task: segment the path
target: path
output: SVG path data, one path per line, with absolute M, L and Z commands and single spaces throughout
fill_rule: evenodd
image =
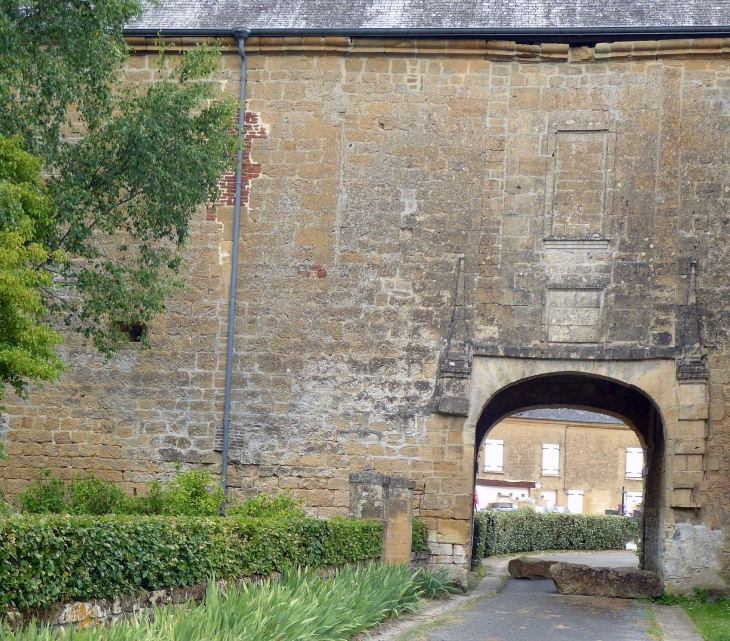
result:
M 548 579 L 533 581 L 510 579 L 498 595 L 476 602 L 473 608 L 458 613 L 458 620 L 449 626 L 415 637 L 427 641 L 656 641 L 656 636 L 651 636 L 652 628 L 657 626 L 648 605 L 627 600 L 602 598 L 561 596 L 557 594 L 552 581 Z M 636 554 L 620 553 L 539 555 L 540 557 L 599 566 L 624 567 L 637 564 Z

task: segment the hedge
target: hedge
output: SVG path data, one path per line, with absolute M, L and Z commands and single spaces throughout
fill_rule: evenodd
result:
M 573 514 L 539 514 L 530 509 L 522 509 L 514 512 L 478 512 L 474 517 L 473 564 L 477 563 L 482 557 L 503 554 L 547 550 L 596 550 L 623 549 L 627 541 L 638 538 L 638 520 L 620 516 Z
M 141 589 L 150 590 L 192 585 L 212 577 L 225 578 L 270 574 L 292 564 L 326 566 L 371 560 L 382 556 L 382 525 L 376 521 L 333 519 L 328 521 L 302 518 L 225 518 L 114 516 L 53 516 L 16 516 L 0 519 L 0 609 L 10 606 L 22 608 L 43 607 L 59 601 L 117 597 Z

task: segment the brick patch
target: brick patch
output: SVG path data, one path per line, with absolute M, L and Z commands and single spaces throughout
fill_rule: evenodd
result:
M 325 268 L 319 265 L 308 265 L 304 264 L 298 266 L 297 271 L 298 276 L 302 277 L 327 278 L 327 272 Z
M 252 162 L 250 150 L 252 141 L 256 139 L 266 139 L 268 135 L 265 126 L 260 123 L 258 114 L 246 111 L 245 118 L 245 125 L 242 175 L 241 204 L 246 207 L 249 202 L 251 180 L 261 177 L 262 169 L 261 164 Z M 216 222 L 216 206 L 234 206 L 235 202 L 236 180 L 236 172 L 226 172 L 221 176 L 219 197 L 212 207 L 208 208 L 206 212 L 206 221 Z

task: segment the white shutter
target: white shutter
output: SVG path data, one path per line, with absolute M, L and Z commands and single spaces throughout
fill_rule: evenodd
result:
M 557 501 L 557 491 L 545 490 L 541 492 L 541 498 L 545 503 L 547 507 L 551 509 L 555 505 Z
M 560 446 L 557 444 L 543 444 L 542 463 L 542 475 L 559 475 L 560 471 Z
M 485 464 L 485 471 L 498 472 L 503 472 L 503 458 L 504 442 L 501 440 L 487 440 L 484 442 Z
M 579 514 L 583 513 L 583 506 L 584 494 L 582 490 L 568 490 L 567 495 L 568 509 L 571 514 Z
M 625 478 L 641 479 L 643 474 L 643 468 L 644 464 L 643 457 L 643 452 L 642 448 L 626 448 L 626 471 Z

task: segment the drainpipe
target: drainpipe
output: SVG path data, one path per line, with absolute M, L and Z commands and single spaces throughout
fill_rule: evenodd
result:
M 240 224 L 242 171 L 243 167 L 243 149 L 245 129 L 245 108 L 247 73 L 247 64 L 244 47 L 246 39 L 250 36 L 250 29 L 242 28 L 233 31 L 238 43 L 238 49 L 241 61 L 239 99 L 238 130 L 238 143 L 236 173 L 234 210 L 231 273 L 229 299 L 224 401 L 223 420 L 222 473 L 222 486 L 224 497 L 220 512 L 225 516 L 226 506 L 228 460 L 232 367 L 235 327 L 238 256 Z

